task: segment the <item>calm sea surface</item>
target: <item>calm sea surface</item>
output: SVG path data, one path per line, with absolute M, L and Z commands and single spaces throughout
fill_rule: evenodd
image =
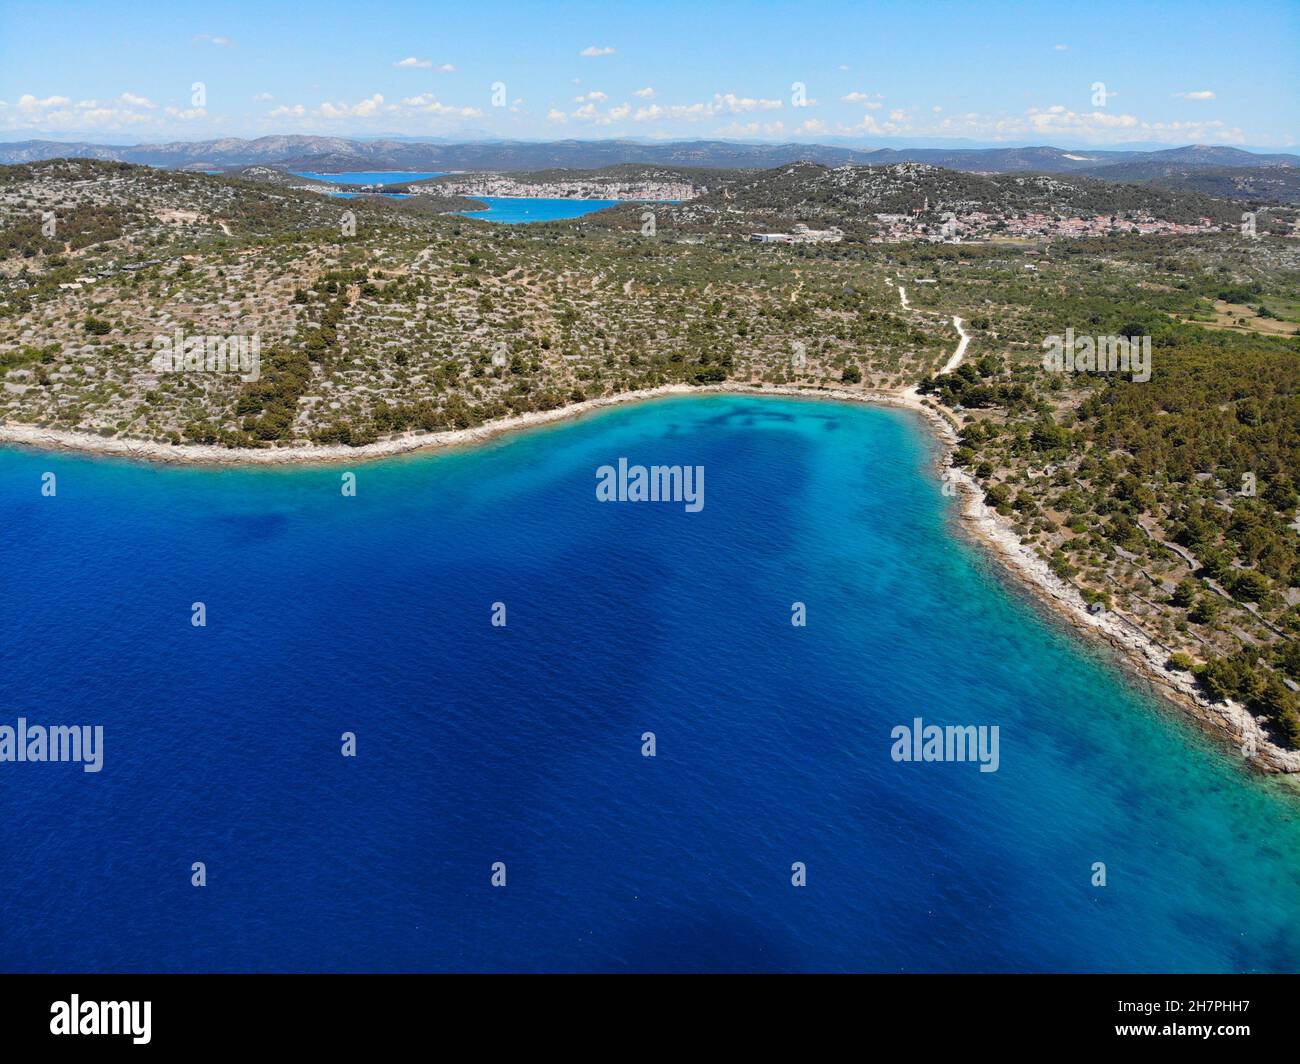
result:
M 605 199 L 592 199 L 582 200 L 533 197 L 497 197 L 473 196 L 489 205 L 487 210 L 460 212 L 468 217 L 495 222 L 510 224 L 560 220 L 576 218 L 614 205 L 622 201 Z
M 940 494 L 925 429 L 902 412 L 787 400 L 713 396 L 626 407 L 464 451 L 343 467 L 284 470 L 172 468 L 0 449 L 0 723 L 103 725 L 104 767 L 0 762 L 0 970 L 1296 970 L 1300 963 L 1300 805 L 1135 690 L 1114 667 L 1036 613 L 955 530 L 954 503 Z M 920 716 L 927 723 L 999 726 L 1000 767 L 892 761 L 890 729 Z M 596 468 L 628 461 L 705 467 L 704 507 L 596 501 Z M 342 733 L 356 733 L 357 757 L 340 756 Z M 807 627 L 791 626 L 791 603 L 806 604 Z M 42 473 L 57 475 L 57 496 L 41 496 Z M 339 492 L 346 469 L 357 475 L 355 498 Z M 642 757 L 642 733 L 655 733 L 657 757 Z M 494 862 L 506 864 L 506 887 L 490 885 Z M 195 861 L 205 862 L 207 886 L 190 885 Z M 205 603 L 207 627 L 191 625 L 193 603 Z M 793 863 L 805 863 L 807 886 L 791 886 Z M 1090 885 L 1095 862 L 1105 863 L 1107 886 Z M 506 626 L 491 625 L 494 602 L 506 605 Z

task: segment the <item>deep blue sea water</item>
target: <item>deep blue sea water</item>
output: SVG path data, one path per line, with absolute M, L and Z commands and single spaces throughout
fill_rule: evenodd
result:
M 105 766 L 96 776 L 69 764 L 0 764 L 0 970 L 1295 970 L 1300 962 L 1300 804 L 1136 691 L 1114 667 L 1033 610 L 956 531 L 953 502 L 940 494 L 925 430 L 902 412 L 786 400 L 712 396 L 620 408 L 468 450 L 356 466 L 357 496 L 340 495 L 341 468 L 202 470 L 0 449 L 0 722 L 103 723 Z M 913 719 L 1000 726 L 1000 768 L 892 762 L 889 730 Z M 705 506 L 597 503 L 595 469 L 618 459 L 705 466 Z M 358 757 L 340 757 L 342 732 L 357 733 Z M 791 602 L 807 603 L 807 628 L 790 625 Z M 207 887 L 190 886 L 192 861 L 206 861 Z M 57 473 L 57 497 L 41 497 L 42 472 Z M 658 757 L 641 757 L 641 734 L 656 733 Z M 192 602 L 206 603 L 207 627 L 190 625 Z M 792 862 L 807 864 L 807 887 L 791 886 Z M 1090 885 L 1092 863 L 1106 863 L 1108 886 Z M 495 861 L 506 862 L 507 886 L 489 885 Z M 506 603 L 507 626 L 490 625 L 492 603 Z
M 572 219 L 612 206 L 622 201 L 607 199 L 589 199 L 583 200 L 534 197 L 499 197 L 473 196 L 489 205 L 487 210 L 460 212 L 468 217 L 500 223 L 513 224 Z

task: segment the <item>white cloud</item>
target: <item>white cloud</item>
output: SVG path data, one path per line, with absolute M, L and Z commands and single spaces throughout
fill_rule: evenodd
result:
M 897 135 L 910 131 L 907 126 L 893 121 L 880 122 L 873 114 L 865 114 L 859 122 L 853 125 L 838 124 L 833 131 L 837 135 L 843 136 L 882 135 Z
M 584 105 L 569 114 L 553 121 L 562 121 L 568 119 L 600 126 L 607 126 L 627 119 L 631 112 L 631 105 L 625 102 L 602 111 L 590 99 Z M 606 94 L 601 93 L 592 93 L 588 97 L 598 97 L 603 100 Z M 552 115 L 562 113 L 552 111 Z
M 300 104 L 279 106 L 268 112 L 267 117 L 271 119 L 298 119 L 313 124 L 318 121 L 335 122 L 341 120 L 371 119 L 382 118 L 386 121 L 408 117 L 430 115 L 439 117 L 480 118 L 484 112 L 474 107 L 462 107 L 441 102 L 434 95 L 429 93 L 403 98 L 398 103 L 388 102 L 382 94 L 376 93 L 353 104 L 325 101 L 315 108 L 308 108 Z
M 1032 128 L 1041 131 L 1074 130 L 1082 127 L 1115 129 L 1118 128 L 1135 128 L 1138 124 L 1138 119 L 1134 115 L 1097 111 L 1086 113 L 1075 113 L 1060 105 L 1055 105 L 1046 109 L 1030 108 L 1027 114 L 1028 123 Z
M 219 47 L 227 46 L 232 43 L 230 38 L 225 36 L 206 34 L 197 34 L 192 39 L 194 43 L 207 43 Z
M 853 104 L 858 104 L 872 110 L 879 110 L 883 106 L 879 101 L 882 97 L 878 94 L 872 95 L 858 91 L 854 91 L 840 98 L 842 102 Z
M 1174 97 L 1195 101 L 1206 101 L 1216 99 L 1216 94 L 1210 90 L 1199 90 L 1197 91 L 1178 92 L 1173 94 Z
M 663 105 L 653 103 L 640 105 L 633 114 L 631 104 L 623 103 L 603 110 L 598 106 L 608 99 L 606 92 L 592 91 L 572 99 L 582 106 L 567 114 L 552 108 L 546 119 L 552 122 L 572 121 L 604 126 L 629 119 L 638 122 L 673 121 L 700 121 L 723 114 L 746 114 L 765 111 L 775 111 L 785 105 L 779 101 L 737 95 L 733 92 L 716 92 L 713 98 L 700 103 Z M 646 100 L 645 90 L 635 94 Z
M 1061 105 L 1031 108 L 1019 115 L 986 115 L 974 112 L 914 123 L 902 112 L 891 112 L 891 122 L 878 126 L 869 114 L 858 127 L 836 129 L 841 135 L 884 134 L 902 134 L 919 136 L 979 138 L 996 141 L 1022 139 L 1029 136 L 1053 143 L 1071 142 L 1101 145 L 1145 140 L 1169 144 L 1204 143 L 1241 143 L 1246 139 L 1242 130 L 1217 121 L 1166 122 L 1145 120 L 1133 114 L 1107 111 L 1074 112 Z
M 272 93 L 265 92 L 256 94 L 253 98 L 254 102 L 269 102 L 275 99 Z
M 782 107 L 782 101 L 775 99 L 763 99 L 740 97 L 730 93 L 725 94 L 714 94 L 714 106 L 718 109 L 724 110 L 734 113 L 742 113 L 757 110 L 768 110 Z
M 648 87 L 648 86 L 634 91 L 633 95 L 639 98 L 648 99 L 654 98 L 656 94 L 656 90 L 652 87 Z
M 414 69 L 434 69 L 434 62 L 430 59 L 411 56 L 397 61 L 392 64 L 395 68 Z M 443 63 L 436 66 L 437 71 L 443 73 L 451 73 L 457 71 L 455 65 L 450 63 Z
M 382 112 L 390 112 L 396 109 L 391 105 L 386 105 L 382 94 L 377 93 L 352 105 L 342 104 L 336 105 L 327 101 L 322 103 L 318 109 L 318 113 L 323 117 L 330 118 L 371 117 Z
M 778 120 L 770 123 L 761 123 L 756 121 L 745 123 L 733 122 L 714 131 L 716 136 L 727 137 L 753 137 L 764 136 L 773 137 L 782 135 L 785 131 L 784 124 Z
M 56 95 L 39 98 L 31 94 L 22 94 L 15 104 L 16 110 L 6 123 L 9 128 L 44 128 L 62 130 L 101 129 L 110 130 L 157 123 L 158 106 L 148 98 L 124 91 L 116 99 L 109 101 L 86 99 L 73 102 L 68 96 Z M 201 108 L 198 114 L 178 112 L 173 108 L 168 108 L 162 113 L 170 118 L 207 117 Z
M 615 54 L 616 50 L 614 47 L 606 46 L 601 47 L 592 45 L 585 48 L 578 54 L 583 57 L 597 57 Z
M 731 93 L 723 94 L 714 94 L 712 101 L 680 105 L 661 106 L 657 104 L 639 107 L 633 117 L 636 122 L 667 120 L 699 120 L 722 114 L 739 114 L 783 108 L 782 100 L 742 97 Z
M 43 99 L 39 99 L 30 94 L 23 94 L 19 99 L 17 105 L 20 110 L 33 110 L 67 106 L 71 104 L 71 99 L 61 96 L 51 96 Z
M 474 118 L 481 117 L 483 112 L 477 108 L 471 107 L 461 107 L 440 102 L 431 94 L 422 94 L 418 96 L 406 98 L 401 101 L 402 105 L 424 113 L 442 116 L 453 116 L 467 118 Z
M 1070 45 L 1058 43 L 1053 46 L 1054 50 L 1059 51 L 1068 51 Z

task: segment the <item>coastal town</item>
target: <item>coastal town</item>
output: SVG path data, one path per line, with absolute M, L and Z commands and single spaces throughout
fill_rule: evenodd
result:
M 486 173 L 482 174 L 453 174 L 420 182 L 403 183 L 401 187 L 412 194 L 475 197 L 534 197 L 552 199 L 598 199 L 658 202 L 687 200 L 706 193 L 709 187 L 668 175 L 657 177 L 651 174 L 635 179 L 583 179 L 575 175 L 556 178 L 539 175 L 518 176 Z
M 894 243 L 914 241 L 949 243 L 1004 239 L 1043 240 L 1116 236 L 1125 234 L 1144 235 L 1192 235 L 1233 231 L 1231 224 L 1202 217 L 1191 223 L 1170 221 L 1141 212 L 1129 216 L 1107 215 L 1064 217 L 1050 212 L 1032 211 L 1021 214 L 997 215 L 980 210 L 973 210 L 963 214 L 947 212 L 937 224 L 927 210 L 914 214 L 874 214 L 880 230 L 870 238 L 873 243 Z

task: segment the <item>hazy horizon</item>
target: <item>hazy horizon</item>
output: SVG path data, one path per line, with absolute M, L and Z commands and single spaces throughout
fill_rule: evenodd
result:
M 1086 152 L 1092 154 L 1171 151 L 1191 147 L 1225 148 L 1260 155 L 1300 154 L 1300 145 L 1281 148 L 1240 144 L 1200 144 L 1193 142 L 1170 144 L 1144 141 L 1115 143 L 1102 147 L 1063 142 L 1034 141 L 994 142 L 955 139 L 948 141 L 932 138 L 881 138 L 869 141 L 834 137 L 812 138 L 749 138 L 703 137 L 662 138 L 629 136 L 537 137 L 508 137 L 467 134 L 463 136 L 414 135 L 391 132 L 365 133 L 334 132 L 330 133 L 268 132 L 248 136 L 162 137 L 155 139 L 125 136 L 116 139 L 94 133 L 35 131 L 24 134 L 0 132 L 0 143 L 49 142 L 128 148 L 170 144 L 198 144 L 229 140 L 252 142 L 275 138 L 336 139 L 364 143 L 388 141 L 445 145 L 502 144 L 513 143 L 539 145 L 568 143 L 662 145 L 685 144 L 729 144 L 762 147 L 790 145 L 819 146 L 864 152 L 890 150 L 979 151 L 1051 149 L 1066 152 Z

